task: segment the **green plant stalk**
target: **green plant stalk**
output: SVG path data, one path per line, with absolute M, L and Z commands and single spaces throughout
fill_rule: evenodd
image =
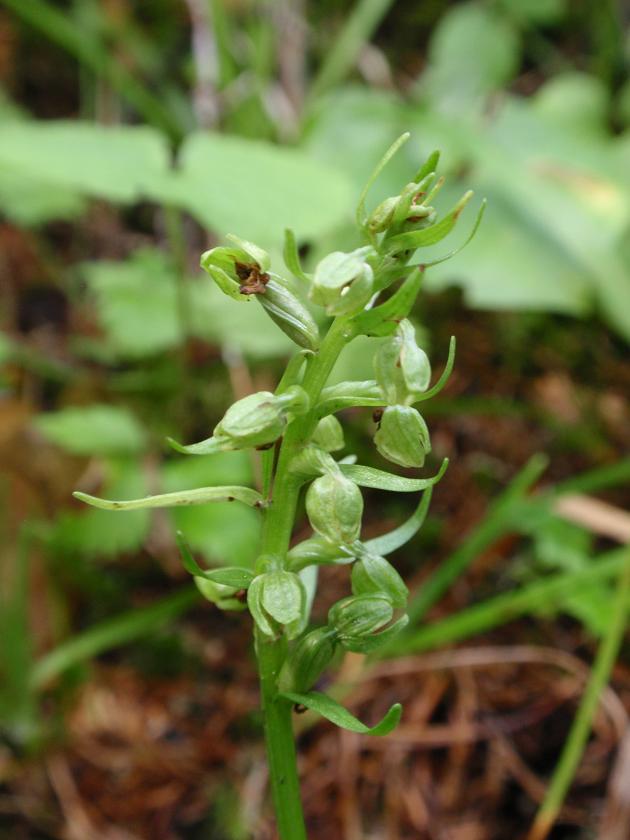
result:
M 286 639 L 269 640 L 256 631 L 256 652 L 260 677 L 263 718 L 272 793 L 281 840 L 305 840 L 306 834 L 300 796 L 298 772 L 291 716 L 291 703 L 279 697 L 278 675 L 286 652 Z M 304 416 L 297 418 L 291 423 L 281 444 L 273 486 L 271 502 L 265 512 L 262 537 L 262 558 L 273 557 L 279 565 L 289 547 L 301 484 L 300 478 L 292 475 L 290 469 L 293 458 L 308 440 L 317 424 L 315 405 L 343 346 L 348 339 L 346 318 L 340 317 L 334 320 L 316 356 L 311 359 L 302 383 L 310 401 L 310 409 Z
M 569 734 L 543 801 L 539 809 L 527 840 L 545 840 L 558 815 L 576 772 L 592 727 L 592 723 L 603 689 L 608 682 L 620 649 L 627 623 L 628 608 L 630 601 L 630 549 L 626 548 L 624 552 L 624 561 L 618 580 L 617 592 L 613 602 L 611 616 L 606 633 L 598 649 L 591 674 Z

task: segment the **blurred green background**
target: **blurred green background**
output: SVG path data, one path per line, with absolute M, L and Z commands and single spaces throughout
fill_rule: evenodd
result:
M 357 247 L 352 213 L 362 186 L 386 147 L 405 130 L 413 137 L 378 180 L 370 201 L 398 193 L 430 151 L 441 149 L 442 210 L 471 187 L 476 195 L 445 248 L 465 240 L 483 196 L 489 205 L 477 237 L 461 254 L 429 271 L 414 320 L 438 372 L 452 333 L 458 337 L 458 358 L 450 388 L 426 408 L 436 456 L 452 458 L 424 531 L 399 559 L 417 594 L 414 627 L 395 652 L 398 657 L 478 636 L 503 646 L 535 644 L 588 660 L 607 627 L 619 558 L 614 546 L 630 540 L 630 403 L 630 11 L 612 0 L 326 1 L 130 0 L 0 0 L 0 736 L 0 836 L 12 838 L 270 838 L 254 670 L 249 654 L 247 621 L 200 602 L 179 564 L 173 536 L 177 526 L 208 565 L 252 563 L 260 530 L 257 512 L 226 505 L 120 515 L 80 508 L 69 496 L 74 487 L 117 499 L 217 483 L 256 483 L 260 466 L 239 452 L 197 459 L 171 457 L 163 440 L 204 438 L 235 397 L 275 385 L 292 347 L 258 306 L 233 304 L 199 273 L 199 254 L 230 232 L 257 242 L 280 264 L 284 228 L 294 228 L 307 268 L 330 250 Z M 306 803 L 312 837 L 361 838 L 361 821 L 379 838 L 415 837 L 495 840 L 524 833 L 566 736 L 577 690 L 507 655 L 493 675 L 392 677 L 385 692 L 358 691 L 356 702 L 377 709 L 402 691 L 418 727 L 443 726 L 461 718 L 537 713 L 510 743 L 480 737 L 427 749 L 420 738 L 369 754 L 320 726 L 303 737 Z M 574 798 L 553 837 L 603 839 L 614 741 L 601 726 L 589 748 Z M 343 418 L 350 450 L 375 464 L 370 413 L 350 410 Z M 402 519 L 415 502 L 367 494 L 370 533 Z M 370 378 L 373 339 L 365 339 L 338 360 L 336 380 Z M 345 577 L 326 570 L 330 601 L 345 592 Z M 618 663 L 621 698 L 630 696 L 628 664 Z M 518 597 L 510 610 L 495 599 Z

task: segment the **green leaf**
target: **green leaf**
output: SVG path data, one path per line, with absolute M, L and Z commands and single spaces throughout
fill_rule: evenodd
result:
M 394 567 L 381 556 L 369 554 L 362 555 L 357 562 L 353 565 L 351 577 L 352 581 L 352 591 L 354 595 L 371 594 L 384 594 L 390 599 L 394 608 L 403 608 L 407 602 L 408 590 L 400 575 Z
M 422 479 L 413 479 L 392 474 L 373 468 L 360 465 L 354 465 L 340 464 L 340 468 L 344 475 L 360 486 L 388 490 L 395 492 L 412 492 L 426 489 L 438 483 L 444 474 L 448 466 L 448 459 L 445 457 L 438 473 L 433 477 Z
M 200 577 L 222 585 L 228 586 L 238 589 L 247 589 L 253 579 L 254 575 L 248 568 L 234 567 L 225 567 L 213 570 L 204 570 L 197 564 L 181 531 L 175 535 L 185 569 L 194 577 Z
M 357 205 L 356 214 L 357 225 L 360 227 L 365 224 L 365 204 L 368 193 L 370 189 L 379 176 L 382 171 L 399 150 L 410 138 L 410 132 L 405 132 L 398 137 L 390 146 L 382 157 L 379 162 L 370 175 L 362 191 Z
M 153 249 L 145 249 L 136 252 L 126 261 L 103 261 L 84 264 L 82 274 L 95 297 L 99 321 L 104 330 L 107 343 L 120 358 L 131 359 L 140 358 L 178 346 L 182 339 L 181 325 L 179 321 L 176 282 L 174 271 L 165 255 Z
M 127 409 L 111 405 L 92 405 L 84 407 L 70 407 L 54 412 L 45 413 L 36 418 L 34 423 L 39 432 L 51 442 L 73 454 L 80 455 L 113 455 L 137 453 L 143 450 L 146 444 L 146 435 L 134 415 Z
M 57 187 L 74 190 L 78 193 L 123 202 L 131 202 L 151 196 L 160 183 L 169 176 L 170 156 L 167 140 L 160 132 L 145 126 L 106 126 L 72 120 L 15 123 L 0 127 L 0 164 L 15 172 Z
M 262 503 L 262 496 L 256 491 L 250 488 L 237 486 L 226 486 L 222 487 L 205 487 L 171 493 L 150 496 L 140 499 L 118 501 L 99 498 L 79 491 L 73 493 L 74 497 L 92 506 L 107 510 L 125 511 L 138 509 L 183 506 L 216 502 L 237 500 L 253 507 L 260 507 Z
M 430 486 L 423 493 L 419 505 L 409 519 L 397 528 L 381 536 L 365 541 L 364 545 L 368 551 L 381 555 L 388 555 L 404 545 L 412 539 L 422 526 L 426 517 L 429 507 L 433 490 Z
M 343 173 L 321 163 L 298 149 L 278 147 L 269 143 L 205 132 L 188 134 L 179 155 L 179 176 L 171 198 L 193 212 L 201 223 L 219 232 L 240 231 L 245 238 L 261 243 L 265 247 L 279 243 L 279 232 L 290 226 L 299 238 L 313 238 L 335 228 L 343 219 L 351 206 L 352 191 Z
M 514 26 L 495 11 L 479 3 L 469 2 L 451 8 L 442 18 L 433 33 L 429 47 L 429 67 L 422 79 L 422 85 L 437 106 L 448 111 L 470 107 L 479 98 L 499 88 L 510 80 L 517 71 L 520 51 L 519 37 Z
M 454 365 L 456 349 L 456 340 L 455 336 L 451 336 L 449 344 L 449 348 L 446 365 L 441 375 L 435 384 L 424 393 L 415 395 L 414 403 L 430 399 L 440 392 L 446 385 L 450 376 Z
M 357 733 L 378 736 L 388 735 L 399 723 L 402 712 L 402 707 L 399 703 L 393 705 L 382 720 L 376 726 L 368 727 L 360 721 L 345 708 L 328 696 L 318 692 L 311 692 L 304 694 L 293 692 L 282 692 L 280 696 L 296 705 L 301 705 L 316 712 L 341 728 Z
M 353 319 L 352 323 L 356 332 L 370 336 L 385 336 L 394 332 L 400 320 L 407 317 L 415 301 L 421 286 L 423 275 L 423 269 L 419 267 L 409 273 L 409 274 L 396 292 L 385 302 L 371 309 L 363 311 Z
M 439 242 L 453 230 L 462 211 L 473 195 L 473 191 L 468 191 L 457 203 L 452 210 L 435 224 L 429 227 L 418 230 L 414 230 L 392 236 L 386 240 L 385 245 L 389 252 L 393 254 L 433 245 Z

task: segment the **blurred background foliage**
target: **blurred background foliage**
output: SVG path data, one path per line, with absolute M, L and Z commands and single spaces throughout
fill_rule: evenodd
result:
M 438 367 L 452 331 L 458 335 L 456 374 L 447 394 L 428 406 L 437 454 L 453 460 L 424 532 L 400 562 L 419 589 L 415 624 L 395 652 L 401 655 L 485 632 L 507 621 L 500 597 L 526 597 L 512 615 L 536 618 L 525 637 L 580 649 L 605 632 L 619 558 L 601 553 L 630 536 L 626 517 L 630 415 L 630 106 L 628 10 L 610 0 L 474 0 L 468 2 L 164 0 L 139 5 L 124 0 L 0 0 L 0 448 L 1 610 L 0 781 L 6 792 L 0 820 L 17 837 L 58 837 L 69 824 L 54 771 L 50 776 L 61 810 L 37 773 L 60 743 L 78 743 L 76 710 L 99 676 L 88 664 L 98 653 L 112 684 L 144 704 L 137 679 L 198 680 L 210 661 L 216 666 L 214 703 L 229 705 L 247 740 L 257 725 L 246 720 L 253 689 L 226 661 L 247 656 L 241 623 L 198 604 L 177 559 L 172 532 L 179 527 L 207 564 L 252 562 L 258 541 L 258 514 L 226 504 L 164 513 L 84 511 L 70 501 L 75 487 L 118 499 L 208 484 L 257 482 L 259 466 L 240 453 L 184 461 L 168 457 L 163 438 L 204 438 L 230 402 L 256 388 L 274 387 L 291 345 L 255 303 L 239 306 L 221 295 L 197 268 L 199 253 L 231 232 L 255 241 L 280 261 L 284 228 L 294 228 L 308 269 L 328 250 L 355 248 L 354 203 L 374 163 L 397 135 L 410 130 L 413 138 L 381 176 L 372 201 L 397 192 L 433 148 L 442 149 L 442 209 L 471 186 L 477 196 L 453 236 L 452 249 L 465 239 L 480 199 L 489 199 L 483 225 L 470 247 L 427 273 L 424 297 L 414 317 Z M 244 838 L 262 818 L 259 809 L 239 823 L 232 815 L 243 786 L 220 771 L 211 784 L 183 772 L 183 792 L 162 827 L 102 802 L 95 813 L 144 837 L 195 836 L 210 802 L 213 837 Z M 335 379 L 371 378 L 372 338 L 340 357 Z M 347 413 L 349 449 L 373 460 L 366 412 Z M 368 496 L 372 532 L 404 516 L 406 503 Z M 604 493 L 613 526 L 576 511 L 577 494 Z M 482 837 L 504 837 L 532 807 L 523 804 L 510 822 L 485 818 Z M 214 732 L 192 728 L 175 734 L 198 744 Z M 532 496 L 546 465 L 528 459 L 541 450 L 548 454 L 543 489 Z M 229 682 L 246 686 L 239 703 L 224 693 Z M 202 640 L 213 630 L 225 640 L 212 650 Z M 199 756 L 200 769 L 210 772 L 213 752 Z M 40 804 L 19 798 L 26 784 Z M 345 585 L 331 574 L 331 591 Z M 421 621 L 431 607 L 434 625 Z

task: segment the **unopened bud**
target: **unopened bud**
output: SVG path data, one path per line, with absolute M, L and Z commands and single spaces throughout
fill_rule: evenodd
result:
M 417 410 L 408 406 L 397 405 L 387 407 L 384 411 L 374 438 L 376 446 L 381 455 L 394 463 L 407 467 L 421 467 L 424 463 L 425 457 L 431 450 L 429 431 L 424 420 Z
M 323 627 L 312 631 L 297 641 L 294 648 L 290 653 L 286 668 L 288 672 L 287 677 L 293 691 L 306 692 L 312 687 L 331 661 L 335 652 L 335 645 L 336 633 L 328 627 Z
M 256 296 L 257 300 L 271 318 L 290 339 L 303 348 L 313 351 L 317 350 L 319 343 L 319 331 L 316 323 L 309 311 L 294 293 L 273 276 L 265 285 L 264 292 Z
M 295 386 L 283 394 L 279 395 L 264 391 L 251 394 L 233 404 L 215 428 L 213 437 L 228 440 L 231 445 L 240 447 L 263 446 L 274 441 L 283 434 L 287 421 L 285 412 L 292 410 L 301 413 L 308 408 L 308 399 L 304 391 L 299 386 Z
M 305 619 L 306 603 L 306 595 L 304 587 L 297 574 L 282 570 L 275 570 L 258 575 L 252 582 L 247 593 L 247 602 L 251 613 L 259 628 L 264 634 L 274 637 L 278 635 L 280 629 L 283 625 L 288 638 L 292 638 L 300 632 Z
M 195 576 L 194 581 L 198 589 L 205 599 L 213 603 L 220 608 L 224 610 L 242 611 L 247 608 L 246 593 L 246 589 L 238 589 L 234 587 L 221 584 L 205 579 L 201 577 Z
M 312 301 L 325 307 L 329 315 L 345 315 L 360 311 L 372 295 L 373 283 L 373 272 L 371 267 L 366 261 L 367 257 L 375 254 L 373 247 L 367 246 L 348 253 L 334 252 L 325 257 L 316 267 L 310 292 L 310 297 Z
M 401 608 L 405 606 L 408 595 L 408 589 L 396 569 L 384 558 L 380 556 L 366 554 L 355 563 L 352 570 L 352 590 L 355 595 L 372 594 L 382 594 L 388 597 L 395 608 Z
M 360 533 L 363 508 L 363 498 L 357 485 L 340 473 L 329 473 L 314 480 L 306 493 L 306 508 L 310 523 L 314 530 L 326 539 L 338 544 L 350 544 L 357 540 Z
M 396 333 L 385 341 L 376 352 L 374 359 L 375 377 L 389 405 L 405 405 L 413 403 L 418 395 L 426 390 L 430 384 L 431 369 L 429 360 L 425 352 L 416 344 L 414 327 L 408 319 L 404 319 L 398 326 Z
M 369 230 L 373 233 L 379 233 L 385 231 L 390 225 L 393 219 L 394 212 L 400 199 L 400 195 L 387 198 L 383 201 L 374 209 L 369 218 L 367 224 Z
M 347 564 L 354 560 L 355 555 L 350 547 L 339 546 L 320 536 L 314 536 L 299 543 L 288 551 L 287 558 L 290 569 L 296 572 L 309 566 L 331 564 Z
M 321 419 L 317 425 L 312 438 L 313 445 L 314 444 L 327 452 L 333 452 L 343 449 L 345 444 L 344 439 L 343 429 L 337 418 L 331 414 Z
M 391 620 L 393 615 L 393 607 L 390 599 L 380 594 L 367 594 L 347 597 L 336 603 L 330 610 L 328 616 L 328 622 L 338 633 L 341 639 L 345 637 L 359 637 L 368 635 L 377 631 Z

